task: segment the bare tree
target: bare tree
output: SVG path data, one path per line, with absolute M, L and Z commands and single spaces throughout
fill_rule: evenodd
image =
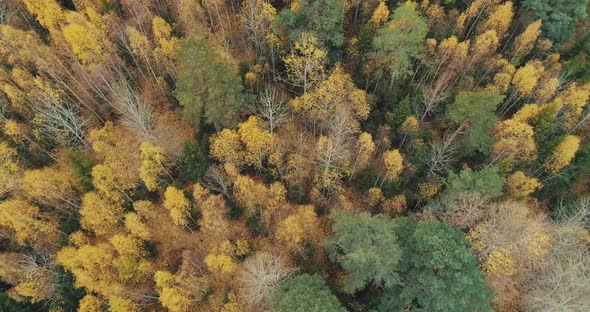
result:
M 40 131 L 50 137 L 56 138 L 65 145 L 74 147 L 83 146 L 88 146 L 86 141 L 85 120 L 80 117 L 80 109 L 76 103 L 67 100 L 60 96 L 56 97 L 55 95 L 44 93 L 39 100 L 38 105 L 33 105 L 32 108 L 36 117 Z
M 266 311 L 272 298 L 282 283 L 294 273 L 295 269 L 287 266 L 284 259 L 279 256 L 264 252 L 258 252 L 244 262 L 244 269 L 239 277 L 239 281 L 241 285 L 240 293 L 247 305 L 254 311 Z
M 259 115 L 266 120 L 269 124 L 270 132 L 273 133 L 276 128 L 284 121 L 288 118 L 289 114 L 288 106 L 283 94 L 278 94 L 275 88 L 269 87 L 263 92 L 259 98 L 257 105 L 257 110 Z
M 224 195 L 228 198 L 232 197 L 231 196 L 231 190 L 233 182 L 231 177 L 229 175 L 221 165 L 215 165 L 208 168 L 204 176 L 202 183 L 209 189 L 213 191 L 218 192 Z
M 435 173 L 442 173 L 448 170 L 450 165 L 454 159 L 454 154 L 456 150 L 456 146 L 452 137 L 451 137 L 441 141 L 435 140 L 430 143 L 430 150 L 429 157 L 427 160 L 427 164 L 428 170 L 427 177 L 429 177 Z
M 525 284 L 526 292 L 524 299 L 527 311 L 549 311 L 554 312 L 571 311 L 590 311 L 590 251 L 588 241 L 583 237 L 588 234 L 586 228 L 590 222 L 590 199 L 586 198 L 575 203 L 573 209 L 563 209 L 563 205 L 557 209 L 557 217 L 563 220 L 557 226 L 552 254 L 547 264 L 540 270 Z
M 11 4 L 9 0 L 0 0 L 0 24 L 8 24 L 10 21 L 11 17 L 15 14 L 16 10 L 14 8 Z

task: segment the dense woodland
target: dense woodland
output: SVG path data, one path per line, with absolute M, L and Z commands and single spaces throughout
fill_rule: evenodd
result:
M 368 311 L 590 311 L 590 24 L 588 0 L 426 0 L 418 2 L 391 0 L 0 0 L 0 311 L 131 311 L 250 311 L 305 312 Z

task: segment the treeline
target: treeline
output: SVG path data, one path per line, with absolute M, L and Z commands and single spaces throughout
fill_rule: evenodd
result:
M 344 0 L 0 0 L 0 311 L 225 311 L 590 311 L 590 34 L 589 1 L 426 0 L 422 1 Z

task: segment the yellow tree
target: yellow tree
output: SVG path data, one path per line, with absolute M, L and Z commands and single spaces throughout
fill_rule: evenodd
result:
M 57 222 L 45 214 L 40 211 L 38 207 L 34 206 L 23 200 L 19 199 L 10 199 L 0 203 L 0 226 L 8 230 L 13 236 L 17 244 L 25 246 L 28 245 L 35 245 L 46 248 L 56 244 L 59 233 Z
M 290 215 L 278 224 L 276 230 L 276 237 L 280 242 L 284 243 L 287 248 L 292 251 L 301 251 L 303 241 L 307 240 L 313 243 L 319 243 L 317 238 L 320 233 L 319 221 L 313 206 L 308 205 L 306 206 L 299 206 L 296 212 Z
M 523 171 L 517 171 L 506 178 L 505 187 L 509 195 L 516 199 L 521 199 L 525 198 L 536 190 L 541 188 L 542 184 L 538 180 L 537 178 L 531 177 L 526 176 Z
M 350 175 L 349 182 L 353 177 L 355 172 L 362 170 L 367 166 L 375 150 L 375 144 L 370 133 L 364 132 L 359 135 L 356 144 L 356 150 L 354 154 L 357 155 L 350 171 Z
M 136 213 L 127 213 L 125 216 L 125 227 L 128 232 L 144 240 L 149 240 L 151 236 L 150 231 L 147 225 L 142 219 L 140 215 Z
M 120 221 L 122 221 L 123 209 L 120 205 L 104 199 L 95 192 L 88 192 L 83 196 L 80 211 L 80 221 L 82 228 L 92 231 L 98 235 L 108 235 L 114 233 L 118 229 Z
M 134 135 L 121 126 L 115 125 L 109 121 L 102 128 L 91 131 L 89 136 L 90 142 L 99 159 L 103 161 L 102 164 L 98 165 L 93 168 L 93 182 L 99 191 L 108 197 L 112 197 L 120 201 L 140 182 L 139 171 L 141 162 L 139 153 L 138 152 L 140 143 Z
M 108 296 L 119 293 L 122 289 L 121 285 L 118 281 L 116 272 L 112 265 L 115 258 L 115 251 L 111 245 L 107 243 L 99 243 L 96 245 L 84 245 L 79 248 L 69 247 L 65 247 L 57 253 L 57 262 L 67 270 L 73 273 L 76 287 L 84 287 L 89 291 Z
M 360 129 L 359 121 L 366 120 L 370 112 L 370 107 L 368 103 L 367 95 L 365 91 L 357 88 L 352 80 L 351 76 L 345 73 L 341 67 L 337 66 L 330 76 L 315 90 L 295 99 L 290 103 L 295 112 L 303 114 L 306 120 L 308 119 L 314 124 L 323 125 L 328 128 L 329 121 L 339 118 L 344 118 L 348 122 L 347 127 L 351 129 L 351 132 L 358 132 Z
M 380 1 L 379 5 L 377 7 L 374 11 L 371 17 L 371 22 L 373 26 L 373 27 L 378 28 L 382 26 L 389 18 L 390 12 L 385 2 L 384 1 Z
M 49 30 L 54 30 L 58 28 L 65 20 L 64 13 L 60 5 L 57 1 L 53 0 L 23 0 L 24 3 L 28 11 L 32 13 L 37 19 L 41 25 Z
M 512 83 L 516 89 L 516 92 L 521 96 L 527 96 L 531 94 L 535 89 L 541 76 L 544 71 L 543 64 L 537 60 L 528 62 L 525 66 L 519 68 L 516 71 L 512 80 Z
M 0 197 L 2 197 L 13 189 L 17 181 L 17 173 L 19 169 L 17 150 L 9 146 L 6 142 L 0 142 Z
M 227 162 L 239 167 L 244 163 L 244 151 L 241 143 L 240 136 L 235 130 L 227 129 L 223 129 L 220 133 L 212 135 L 210 138 L 210 153 L 212 157 L 223 162 Z
M 69 44 L 73 53 L 82 64 L 99 63 L 105 63 L 114 50 L 114 46 L 109 40 L 107 34 L 107 29 L 101 16 L 90 7 L 84 14 L 72 11 L 66 12 L 67 26 L 63 27 L 63 35 L 65 39 Z
M 383 160 L 385 167 L 386 171 L 385 175 L 381 184 L 382 185 L 385 180 L 396 180 L 399 176 L 403 169 L 403 158 L 399 150 L 389 150 L 383 153 Z
M 535 45 L 537 39 L 541 32 L 542 21 L 540 19 L 528 25 L 526 29 L 518 36 L 516 38 L 512 46 L 514 57 L 524 56 L 528 55 Z
M 506 2 L 497 6 L 490 14 L 483 24 L 484 30 L 495 30 L 499 38 L 503 38 L 511 25 L 514 14 L 513 8 L 513 4 L 510 0 Z
M 579 148 L 580 144 L 580 138 L 576 136 L 572 135 L 568 135 L 557 145 L 552 154 L 545 163 L 545 167 L 548 173 L 552 174 L 556 174 L 568 165 L 570 164 Z
M 497 158 L 510 159 L 519 162 L 534 160 L 536 158 L 537 146 L 534 137 L 534 131 L 532 127 L 526 123 L 515 119 L 509 119 L 498 123 L 494 131 L 494 137 L 496 142 L 492 148 L 492 154 Z
M 162 68 L 173 74 L 175 72 L 174 59 L 175 52 L 181 47 L 178 38 L 172 36 L 172 28 L 164 19 L 159 16 L 154 16 L 152 23 L 152 28 L 155 42 L 157 43 L 157 47 L 153 51 L 154 57 Z
M 182 191 L 172 186 L 168 186 L 164 194 L 164 207 L 170 211 L 170 215 L 173 221 L 176 225 L 180 225 L 187 226 L 189 223 L 191 211 L 190 203 Z
M 25 171 L 21 183 L 21 189 L 26 197 L 32 201 L 44 205 L 51 206 L 66 214 L 73 214 L 77 209 L 79 204 L 78 193 L 78 179 L 69 167 L 44 167 L 44 168 Z
M 151 142 L 143 141 L 140 146 L 140 160 L 141 158 L 140 176 L 149 191 L 156 191 L 162 176 L 168 174 L 167 166 L 169 166 L 169 162 L 165 154 L 164 149 L 158 146 L 154 146 Z
M 154 279 L 157 291 L 158 291 L 160 304 L 172 312 L 179 312 L 192 311 L 191 307 L 200 302 L 209 291 L 208 283 L 201 278 L 196 278 L 189 276 L 185 276 L 180 272 L 176 274 L 173 274 L 167 271 L 157 271 L 154 275 Z
M 257 209 L 262 209 L 265 205 L 268 195 L 268 190 L 264 184 L 260 183 L 249 177 L 244 175 L 237 175 L 233 188 L 233 194 L 236 201 L 245 211 L 247 216 L 251 216 L 258 212 Z
M 287 69 L 288 78 L 293 85 L 302 88 L 304 94 L 323 80 L 325 68 L 325 64 L 327 61 L 327 53 L 320 45 L 319 41 L 316 36 L 310 33 L 302 33 L 298 41 L 297 40 L 290 52 L 283 60 Z
M 109 298 L 110 311 L 113 312 L 140 312 L 142 309 L 135 303 L 131 300 L 118 296 L 113 296 Z
M 54 285 L 55 263 L 41 252 L 37 253 L 16 253 L 0 253 L 0 279 L 6 283 L 13 286 L 7 293 L 11 298 L 17 301 L 28 301 L 35 303 L 45 300 L 48 301 L 54 301 L 59 298 L 58 292 Z
M 259 169 L 262 169 L 262 161 L 267 157 L 271 150 L 272 146 L 272 134 L 266 128 L 262 120 L 255 116 L 250 116 L 247 121 L 240 124 L 239 126 L 238 133 L 240 137 L 240 141 L 245 145 L 246 149 L 244 157 L 244 160 L 247 165 L 253 166 Z
M 97 297 L 91 294 L 86 294 L 80 301 L 79 303 L 78 312 L 99 312 L 103 311 L 102 307 L 102 303 L 100 299 Z

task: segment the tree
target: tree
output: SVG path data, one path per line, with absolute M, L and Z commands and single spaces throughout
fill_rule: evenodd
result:
M 314 243 L 318 242 L 316 238 L 320 233 L 320 224 L 317 215 L 314 210 L 313 206 L 308 205 L 306 206 L 299 206 L 296 212 L 290 215 L 277 225 L 276 234 L 276 238 L 280 241 L 284 243 L 285 247 L 292 251 L 300 251 L 302 248 L 302 243 L 306 240 Z
M 270 154 L 272 147 L 273 134 L 266 129 L 267 127 L 261 119 L 255 116 L 250 116 L 247 121 L 240 124 L 238 130 L 241 142 L 245 145 L 245 154 L 244 156 L 245 164 L 253 166 L 259 169 L 263 169 L 263 160 Z
M 11 199 L 0 202 L 0 226 L 3 232 L 14 237 L 14 241 L 18 244 L 24 246 L 30 245 L 44 248 L 48 248 L 57 242 L 57 238 L 59 234 L 58 225 L 56 221 L 49 215 L 42 213 L 38 207 L 32 205 L 21 199 Z
M 537 147 L 534 137 L 534 130 L 529 124 L 515 119 L 508 119 L 497 124 L 494 130 L 494 137 L 496 142 L 492 148 L 492 155 L 498 159 L 511 159 L 517 162 L 525 162 L 536 159 Z
M 302 34 L 307 32 L 316 34 L 319 40 L 329 51 L 340 47 L 344 43 L 343 24 L 345 10 L 342 5 L 342 1 L 330 0 L 297 0 L 290 9 L 285 9 L 278 14 L 274 22 L 277 32 L 283 31 L 287 33 L 290 44 L 299 39 Z
M 140 176 L 149 191 L 155 191 L 160 183 L 161 177 L 169 173 L 166 167 L 169 166 L 169 161 L 166 156 L 163 148 L 154 145 L 147 141 L 143 141 L 140 146 L 140 157 L 141 159 Z
M 402 255 L 395 230 L 395 226 L 388 217 L 382 215 L 372 216 L 365 212 L 356 215 L 342 211 L 336 211 L 334 215 L 335 223 L 332 230 L 333 234 L 327 244 L 329 256 L 332 261 L 337 263 L 346 271 L 347 277 L 344 283 L 344 292 L 353 294 L 372 284 L 389 288 L 393 287 L 399 282 L 398 265 Z
M 104 199 L 95 192 L 88 192 L 83 196 L 80 211 L 80 221 L 82 228 L 92 231 L 98 235 L 108 235 L 114 233 L 117 229 L 123 214 L 123 208 L 117 204 Z
M 241 285 L 240 292 L 241 296 L 245 299 L 245 303 L 251 308 L 268 309 L 271 301 L 280 287 L 293 273 L 295 269 L 288 267 L 286 261 L 282 257 L 265 252 L 258 252 L 246 259 L 243 265 L 244 269 L 238 278 Z
M 164 207 L 170 211 L 170 215 L 174 223 L 178 225 L 182 225 L 187 226 L 189 222 L 191 211 L 190 203 L 184 195 L 183 191 L 176 188 L 172 186 L 168 186 L 164 194 Z
M 416 3 L 411 1 L 407 1 L 395 9 L 392 15 L 391 21 L 385 24 L 377 33 L 373 40 L 372 51 L 369 57 L 376 63 L 380 65 L 389 72 L 390 80 L 390 89 L 396 79 L 403 78 L 407 75 L 412 73 L 412 62 L 420 56 L 427 31 L 427 25 L 416 9 Z
M 195 37 L 189 37 L 181 41 L 180 48 L 176 55 L 179 65 L 178 77 L 174 94 L 184 108 L 186 118 L 190 120 L 197 129 L 201 126 L 201 118 L 204 118 L 204 122 L 212 125 L 218 130 L 235 126 L 238 115 L 244 108 L 243 86 L 240 78 L 234 75 L 234 71 L 230 66 L 219 61 L 207 40 Z
M 389 180 L 396 180 L 399 176 L 403 169 L 403 158 L 399 150 L 389 150 L 383 153 L 383 161 L 386 169 L 386 173 L 382 181 Z
M 545 167 L 548 173 L 555 175 L 556 174 L 568 165 L 570 164 L 579 148 L 580 144 L 580 138 L 576 136 L 572 135 L 567 135 L 555 148 L 552 155 L 546 160 Z
M 512 49 L 515 57 L 522 56 L 527 56 L 534 47 L 538 37 L 541 33 L 542 20 L 539 19 L 528 25 L 526 29 L 518 36 L 516 38 Z
M 80 300 L 79 305 L 78 311 L 81 312 L 98 312 L 102 311 L 102 304 L 101 300 L 97 297 L 91 294 L 87 294 Z
M 338 300 L 330 291 L 321 277 L 317 275 L 302 274 L 287 281 L 281 288 L 279 292 L 276 296 L 275 303 L 270 311 L 282 312 L 295 311 L 324 312 L 338 312 L 345 311 Z
M 385 2 L 384 1 L 380 1 L 378 6 L 377 7 L 374 11 L 371 17 L 371 22 L 374 28 L 375 27 L 381 27 L 389 18 L 390 12 Z
M 510 26 L 514 15 L 513 8 L 513 3 L 510 1 L 508 1 L 495 7 L 483 24 L 483 28 L 487 30 L 495 30 L 499 38 L 504 37 Z
M 287 70 L 287 74 L 290 81 L 294 86 L 302 88 L 304 95 L 310 89 L 318 85 L 324 78 L 325 65 L 327 61 L 327 54 L 318 41 L 317 37 L 311 33 L 302 33 L 297 40 L 287 56 L 283 60 Z
M 526 176 L 523 171 L 517 171 L 507 177 L 506 181 L 505 186 L 509 195 L 516 199 L 521 199 L 525 198 L 536 190 L 541 188 L 542 184 L 538 180 L 537 178 L 531 177 Z
M 399 310 L 434 311 L 493 311 L 490 304 L 494 297 L 493 293 L 484 280 L 484 275 L 476 260 L 467 248 L 465 237 L 463 233 L 445 224 L 436 221 L 420 222 L 407 218 L 394 219 L 396 231 L 401 249 L 401 259 L 396 268 L 400 277 L 400 283 L 386 290 L 379 307 L 384 311 Z
M 13 189 L 17 181 L 17 174 L 19 167 L 17 156 L 17 151 L 4 142 L 0 142 L 0 197 L 2 197 L 6 194 Z
M 67 25 L 63 27 L 63 35 L 66 41 L 69 43 L 73 53 L 82 64 L 87 65 L 91 63 L 107 63 L 107 60 L 114 51 L 114 46 L 109 40 L 106 31 L 106 27 L 102 18 L 97 12 L 90 8 L 85 11 L 86 15 L 73 11 L 67 11 L 65 15 L 67 21 Z
M 467 92 L 462 92 L 457 95 L 454 102 L 447 107 L 447 117 L 453 122 L 458 125 L 458 131 L 467 128 L 462 138 L 462 143 L 465 153 L 469 155 L 476 151 L 479 152 L 487 153 L 490 147 L 493 143 L 491 136 L 491 132 L 496 123 L 496 116 L 495 112 L 497 107 L 503 100 L 503 96 L 496 90 L 485 90 L 487 91 Z
M 579 18 L 584 18 L 586 15 L 587 0 L 578 1 L 574 0 L 562 0 L 557 3 L 549 0 L 523 0 L 521 6 L 527 12 L 530 20 L 535 20 L 539 19 L 543 20 L 543 32 L 545 36 L 560 45 L 568 40 L 573 32 L 574 25 Z
M 270 87 L 264 90 L 260 96 L 257 103 L 257 111 L 259 116 L 267 121 L 271 133 L 274 133 L 275 129 L 279 127 L 289 116 L 289 109 L 285 99 L 282 95 L 279 95 L 275 88 Z
M 42 205 L 52 206 L 60 212 L 66 215 L 73 215 L 79 206 L 78 183 L 77 179 L 72 170 L 68 168 L 52 167 L 44 167 L 44 168 L 25 171 L 21 182 L 21 188 L 27 198 L 32 201 Z

